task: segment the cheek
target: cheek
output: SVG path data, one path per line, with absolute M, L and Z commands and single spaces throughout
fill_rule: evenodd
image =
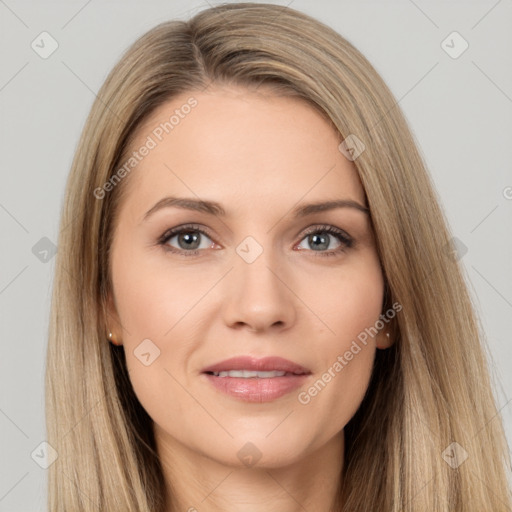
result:
M 330 351 L 337 349 L 341 350 L 346 344 L 367 328 L 374 325 L 382 311 L 384 287 L 383 275 L 376 254 L 368 252 L 360 258 L 354 258 L 338 269 L 329 269 L 324 275 L 311 275 L 302 280 L 302 295 L 320 321 L 327 345 L 331 347 Z
M 324 426 L 319 436 L 321 442 L 325 442 L 344 428 L 354 415 L 359 407 L 367 390 L 371 375 L 376 347 L 369 345 L 357 348 L 334 351 L 329 363 L 310 385 L 302 391 L 298 398 L 299 406 L 302 410 L 304 417 L 315 418 L 316 423 Z M 351 353 L 350 360 L 346 356 Z
M 309 295 L 311 307 L 316 307 L 322 322 L 322 334 L 315 342 L 315 353 L 321 356 L 322 366 L 312 385 L 304 390 L 298 401 L 310 414 L 327 426 L 325 436 L 333 435 L 341 430 L 356 412 L 366 392 L 371 375 L 376 348 L 373 336 L 375 325 L 382 311 L 384 284 L 381 268 L 374 254 L 366 262 L 361 261 L 359 269 L 356 264 L 349 269 L 345 268 L 339 275 L 331 275 L 315 293 Z
M 202 294 L 208 283 L 201 283 L 197 275 L 197 282 L 191 282 L 190 278 L 195 276 L 190 271 L 184 279 L 182 272 L 168 264 L 164 258 L 159 258 L 156 265 L 152 258 L 141 251 L 123 255 L 113 253 L 113 283 L 118 315 L 122 323 L 124 340 L 131 345 L 140 341 L 145 338 L 159 340 L 169 333 L 187 313 Z
M 118 315 L 122 325 L 122 336 L 127 366 L 131 382 L 137 398 L 154 421 L 165 423 L 168 414 L 187 416 L 186 404 L 190 402 L 190 398 L 173 377 L 183 382 L 183 376 L 178 372 L 185 372 L 189 357 L 194 348 L 195 330 L 199 329 L 200 324 L 195 315 L 200 314 L 202 304 L 196 302 L 212 287 L 215 277 L 205 275 L 202 279 L 190 272 L 184 273 L 172 268 L 167 264 L 151 264 L 151 259 L 135 252 L 121 254 L 113 251 L 113 267 L 112 278 Z

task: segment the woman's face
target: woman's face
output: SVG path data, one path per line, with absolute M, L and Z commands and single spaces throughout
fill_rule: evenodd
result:
M 383 279 L 368 214 L 354 205 L 365 206 L 365 196 L 353 164 L 337 149 L 341 139 L 316 110 L 300 100 L 256 93 L 244 89 L 216 87 L 208 91 L 184 94 L 163 105 L 139 129 L 130 151 L 137 151 L 124 183 L 114 185 L 127 187 L 116 224 L 111 256 L 113 296 L 114 337 L 123 343 L 129 372 L 136 395 L 153 421 L 159 445 L 184 449 L 230 465 L 284 466 L 316 451 L 341 432 L 360 404 L 369 382 L 376 345 L 382 333 L 361 343 L 362 334 L 380 319 L 383 294 Z M 216 369 L 281 370 L 288 373 L 208 375 L 204 369 L 234 357 L 283 358 L 307 371 L 305 375 L 292 375 L 297 368 L 277 366 L 251 366 L 250 360 L 222 365 Z M 345 207 L 304 209 L 305 205 L 347 200 Z M 200 200 L 217 206 L 200 206 Z M 183 202 L 171 204 L 171 198 L 178 198 Z

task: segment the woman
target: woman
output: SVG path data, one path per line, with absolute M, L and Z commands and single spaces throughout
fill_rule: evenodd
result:
M 135 510 L 173 512 L 180 510 L 456 511 L 509 511 L 512 505 L 506 479 L 507 447 L 491 388 L 477 323 L 439 203 L 406 123 L 390 91 L 366 59 L 340 35 L 314 19 L 289 8 L 251 3 L 226 5 L 205 10 L 187 22 L 163 22 L 138 40 L 116 65 L 99 92 L 77 149 L 66 191 L 55 280 L 47 368 L 47 439 L 60 456 L 49 470 L 49 510 Z

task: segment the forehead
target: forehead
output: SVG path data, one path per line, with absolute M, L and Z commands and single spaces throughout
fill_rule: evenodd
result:
M 297 98 L 277 96 L 268 91 L 251 91 L 242 88 L 218 87 L 205 92 L 197 91 L 182 94 L 161 105 L 140 125 L 130 146 L 129 153 L 139 152 L 138 160 L 128 180 L 128 199 L 147 202 L 163 196 L 179 194 L 235 203 L 241 207 L 257 202 L 263 207 L 297 203 L 302 198 L 309 200 L 347 197 L 364 202 L 364 192 L 354 165 L 337 149 L 342 137 L 318 111 L 306 102 Z M 140 155 L 142 147 L 151 148 Z

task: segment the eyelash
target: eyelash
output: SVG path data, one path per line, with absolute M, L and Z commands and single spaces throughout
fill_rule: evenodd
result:
M 336 256 L 344 252 L 354 246 L 354 241 L 347 233 L 340 229 L 329 225 L 319 225 L 312 228 L 308 228 L 302 235 L 301 241 L 306 237 L 313 234 L 323 233 L 327 233 L 336 237 L 341 244 L 337 249 L 329 251 L 308 251 L 316 253 L 315 256 L 326 257 Z M 179 250 L 168 245 L 167 242 L 176 235 L 186 232 L 198 232 L 211 239 L 212 235 L 206 230 L 195 224 L 187 224 L 166 231 L 158 240 L 158 244 L 162 246 L 167 251 L 187 257 L 198 255 L 203 249 L 198 249 L 187 251 Z

